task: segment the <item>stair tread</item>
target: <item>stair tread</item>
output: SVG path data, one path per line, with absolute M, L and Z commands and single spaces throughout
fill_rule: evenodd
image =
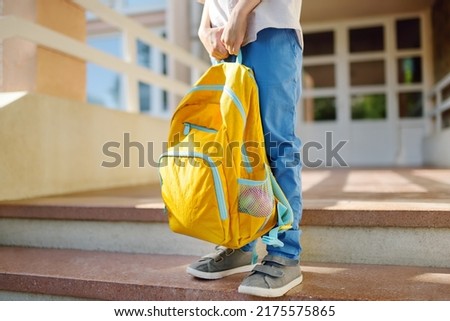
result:
M 373 227 L 417 227 L 450 228 L 450 169 L 347 169 L 335 170 L 307 170 L 303 172 L 304 208 L 302 222 L 302 226 L 350 226 Z M 159 185 L 158 184 L 127 187 L 21 200 L 0 202 L 0 218 L 62 219 L 75 220 L 125 221 L 134 222 L 166 222 L 167 218 L 163 211 L 164 206 L 161 198 Z
M 169 255 L 147 255 L 91 251 L 6 247 L 0 247 L 0 290 L 16 292 L 26 292 L 53 295 L 105 300 L 260 300 L 262 299 L 237 293 L 237 288 L 244 275 L 235 275 L 220 280 L 206 281 L 193 278 L 185 273 L 186 265 L 197 258 L 191 256 Z M 291 291 L 281 300 L 450 300 L 450 269 L 377 265 L 344 264 L 303 262 L 302 267 L 304 275 L 304 283 Z

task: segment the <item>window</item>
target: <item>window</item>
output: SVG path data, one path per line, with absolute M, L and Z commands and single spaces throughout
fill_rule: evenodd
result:
M 305 66 L 303 71 L 304 83 L 306 88 L 320 88 L 335 87 L 335 79 L 334 64 L 326 64 L 324 65 L 319 65 Z
M 381 25 L 376 27 L 350 29 L 349 34 L 350 41 L 349 46 L 350 46 L 349 51 L 352 53 L 356 53 L 376 51 L 384 51 L 384 29 Z
M 140 112 L 142 112 L 147 113 L 151 111 L 151 87 L 148 83 L 139 82 L 139 108 Z
M 349 61 L 350 81 L 350 87 L 375 86 L 384 86 L 386 83 L 386 73 L 384 56 L 379 59 Z M 379 53 L 385 50 L 384 26 L 374 26 L 370 27 L 353 28 L 349 29 L 349 51 L 354 58 L 367 53 Z M 350 100 L 351 106 L 351 120 L 357 120 L 370 119 L 374 120 L 379 119 L 386 119 L 387 115 L 386 98 L 386 93 L 362 93 L 352 95 Z
M 352 86 L 373 85 L 381 85 L 385 84 L 385 65 L 383 60 L 379 60 L 375 61 L 353 62 L 350 65 L 350 82 Z
M 386 119 L 386 94 L 366 94 L 364 95 L 353 95 L 351 100 L 352 120 L 371 119 Z
M 167 91 L 163 90 L 156 86 L 147 83 L 139 82 L 139 110 L 143 113 L 156 113 L 168 111 L 168 97 Z M 137 42 L 137 59 L 138 65 L 152 70 L 158 73 L 167 74 L 167 56 L 156 49 L 139 40 Z M 165 37 L 165 33 L 163 31 L 161 36 Z
M 304 36 L 304 41 L 307 45 L 304 51 L 304 56 L 332 55 L 335 51 L 334 46 L 335 48 L 334 39 L 334 31 L 325 31 L 327 32 L 305 33 Z
M 149 10 L 164 9 L 166 6 L 165 0 L 154 0 L 150 1 L 146 0 L 122 0 L 123 6 L 123 7 L 135 9 L 145 10 Z
M 113 71 L 92 63 L 87 63 L 87 101 L 90 103 L 102 105 L 106 107 L 117 109 L 122 109 L 126 107 L 123 101 L 122 78 L 120 74 Z M 88 38 L 87 42 L 90 46 L 118 57 L 122 57 L 121 35 L 117 34 L 108 34 L 110 35 L 93 36 Z
M 150 11 L 160 11 L 165 9 L 167 5 L 166 4 L 166 0 L 150 0 L 152 1 L 146 0 L 102 0 L 100 1 L 109 7 L 119 11 L 119 12 L 128 14 L 136 12 Z
M 136 43 L 137 49 L 137 61 L 139 66 L 145 67 L 150 69 L 152 66 L 152 58 L 151 60 L 152 51 L 150 46 L 143 42 L 138 39 Z
M 328 92 L 327 94 L 320 93 L 316 93 L 311 97 L 303 99 L 304 122 L 329 121 L 333 121 L 337 120 L 337 114 L 336 97 L 329 93 L 330 90 L 334 90 L 336 86 L 336 79 L 334 55 L 335 55 L 335 35 L 334 31 L 321 31 L 315 32 L 305 33 L 304 38 L 306 44 L 304 54 L 305 58 L 305 62 L 303 66 L 303 82 L 304 88 L 311 91 L 324 90 Z M 320 62 L 307 63 L 309 58 L 321 57 Z
M 397 20 L 396 23 L 396 35 L 397 49 L 417 49 L 421 48 L 421 35 L 420 28 L 421 30 L 420 22 L 420 18 L 415 18 L 411 19 Z
M 318 25 L 316 29 L 306 30 L 304 35 L 305 47 L 303 65 L 303 80 L 304 94 L 302 102 L 302 121 L 309 123 L 328 121 L 328 122 L 339 121 L 340 124 L 359 123 L 363 120 L 400 121 L 409 122 L 421 126 L 417 120 L 424 116 L 425 86 L 424 81 L 426 62 L 423 58 L 424 49 L 421 40 L 422 18 L 418 16 L 410 18 L 395 18 L 388 16 L 377 21 L 367 19 L 367 23 L 355 24 L 357 20 L 341 21 L 334 26 L 330 24 L 329 29 L 325 29 L 323 24 Z M 444 99 L 450 97 L 450 86 L 443 91 Z
M 423 109 L 423 99 L 422 92 L 410 92 L 406 93 L 398 93 L 399 109 L 399 118 L 413 118 L 422 117 Z
M 336 120 L 336 97 L 319 97 L 317 98 L 305 98 L 303 103 L 304 109 L 304 117 L 305 122 L 320 121 L 325 121 Z
M 447 111 L 442 112 L 441 117 L 442 115 L 442 129 L 449 128 L 450 126 L 450 110 L 445 110 Z
M 152 112 L 152 86 L 147 83 L 139 82 L 138 87 L 139 85 L 139 108 L 140 112 L 147 113 Z M 145 68 L 152 69 L 152 48 L 147 44 L 138 39 L 136 45 L 137 57 L 136 57 L 138 65 L 139 65 Z
M 420 57 L 408 57 L 406 58 L 402 58 L 398 59 L 398 82 L 401 84 L 405 84 L 422 83 L 422 61 Z
M 165 90 L 163 90 L 161 96 L 162 94 L 162 110 L 164 111 L 168 111 L 169 107 L 168 102 L 168 92 Z M 168 61 L 167 56 L 166 54 L 162 54 L 162 73 L 165 75 L 169 74 L 168 73 Z

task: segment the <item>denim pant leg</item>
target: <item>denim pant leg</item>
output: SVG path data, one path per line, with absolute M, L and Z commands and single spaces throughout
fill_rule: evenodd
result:
M 301 143 L 295 132 L 296 122 L 296 109 L 301 93 L 301 78 L 302 50 L 298 42 L 296 31 L 287 29 L 271 29 L 265 29 L 258 33 L 258 39 L 242 48 L 243 63 L 253 69 L 259 89 L 260 107 L 267 152 L 273 173 L 285 194 L 293 210 L 294 217 L 293 228 L 279 235 L 279 239 L 284 243 L 284 247 L 266 246 L 269 254 L 278 255 L 294 259 L 298 259 L 301 252 L 299 224 L 302 214 L 301 177 L 301 164 L 300 153 Z M 248 250 L 253 249 L 255 241 L 242 248 Z

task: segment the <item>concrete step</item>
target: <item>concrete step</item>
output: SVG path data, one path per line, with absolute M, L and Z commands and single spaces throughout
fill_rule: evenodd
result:
M 122 300 L 259 300 L 262 299 L 237 293 L 237 288 L 245 274 L 241 274 L 214 281 L 200 280 L 185 274 L 186 265 L 197 258 L 190 256 L 166 255 L 151 255 L 90 251 L 0 247 L 0 299 L 16 299 L 21 300 L 37 298 L 56 299 Z M 285 300 L 450 300 L 450 269 L 373 265 L 341 264 L 331 264 L 304 262 L 302 268 L 304 275 L 304 282 L 280 299 Z
M 393 171 L 381 170 L 333 170 L 305 171 L 303 175 L 304 185 L 304 210 L 301 228 L 303 232 L 302 243 L 304 250 L 301 258 L 305 261 L 374 264 L 390 264 L 420 266 L 450 267 L 450 211 L 449 194 L 450 170 L 397 170 Z M 168 227 L 158 186 L 137 186 L 132 187 L 18 201 L 0 203 L 0 245 L 111 251 L 138 253 L 203 255 L 211 250 L 213 246 L 205 242 L 172 233 Z

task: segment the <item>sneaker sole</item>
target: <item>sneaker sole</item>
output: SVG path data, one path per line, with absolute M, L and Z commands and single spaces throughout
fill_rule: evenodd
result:
M 223 271 L 215 272 L 207 272 L 199 271 L 190 267 L 187 267 L 186 272 L 191 275 L 198 278 L 211 280 L 218 279 L 235 274 L 247 272 L 249 272 L 254 268 L 256 264 L 252 265 L 248 265 L 239 267 L 236 268 Z
M 296 286 L 302 283 L 303 279 L 303 275 L 300 275 L 300 276 L 284 286 L 279 288 L 271 289 L 255 287 L 247 286 L 242 286 L 244 285 L 239 286 L 238 291 L 240 293 L 245 294 L 262 297 L 278 297 L 282 296 L 290 290 Z

